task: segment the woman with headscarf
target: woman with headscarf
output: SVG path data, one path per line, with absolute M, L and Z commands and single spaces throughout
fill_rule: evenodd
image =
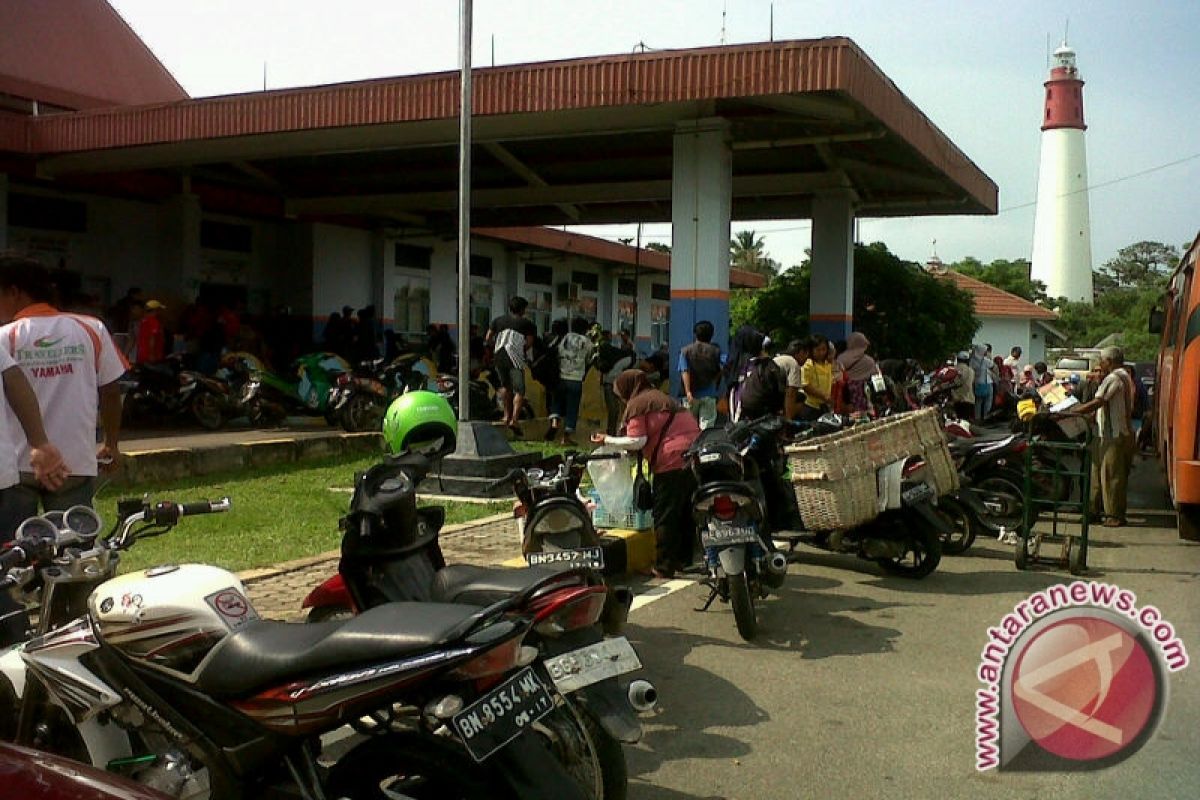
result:
M 875 360 L 866 353 L 870 343 L 866 336 L 860 332 L 852 332 L 847 340 L 846 349 L 836 358 L 843 375 L 844 389 L 843 396 L 846 410 L 852 413 L 866 413 L 870 411 L 870 404 L 865 385 L 879 370 Z
M 662 578 L 673 576 L 676 570 L 689 566 L 692 560 L 693 536 L 691 500 L 696 488 L 695 478 L 685 465 L 684 454 L 700 434 L 698 423 L 671 398 L 651 386 L 646 374 L 637 368 L 621 372 L 614 385 L 615 394 L 625 403 L 623 420 L 624 436 L 615 436 L 597 432 L 590 437 L 593 442 L 631 451 L 640 451 L 648 462 L 645 467 L 652 478 L 654 493 L 653 517 L 657 548 L 654 576 Z

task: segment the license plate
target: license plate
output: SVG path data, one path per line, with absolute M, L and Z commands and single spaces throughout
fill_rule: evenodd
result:
M 708 526 L 702 530 L 700 535 L 702 546 L 706 547 L 718 547 L 730 545 L 760 542 L 756 529 L 752 526 L 734 525 L 728 523 L 710 522 Z
M 570 549 L 529 553 L 526 557 L 527 563 L 532 566 L 552 564 L 567 567 L 583 567 L 600 570 L 604 568 L 604 559 L 602 547 L 590 547 L 588 548 Z
M 901 496 L 902 504 L 907 505 L 912 505 L 934 497 L 934 490 L 927 484 L 922 483 L 904 491 Z
M 625 637 L 615 637 L 571 652 L 545 659 L 544 663 L 558 690 L 563 693 L 569 693 L 609 678 L 618 676 L 641 668 L 641 663 L 635 650 Z
M 470 706 L 452 718 L 452 725 L 455 733 L 475 760 L 480 763 L 502 748 L 553 708 L 553 700 L 548 690 L 531 667 L 527 667 L 489 692 Z

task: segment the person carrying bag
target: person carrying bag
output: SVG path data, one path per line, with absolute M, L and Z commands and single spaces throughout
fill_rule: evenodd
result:
M 644 471 L 652 477 L 652 486 L 643 470 L 640 456 L 634 490 L 634 505 L 640 509 L 652 511 L 657 545 L 656 564 L 653 573 L 656 577 L 667 578 L 691 563 L 694 533 L 691 512 L 691 501 L 696 488 L 695 478 L 685 464 L 684 455 L 700 433 L 699 425 L 691 414 L 679 414 L 680 406 L 667 395 L 651 386 L 645 374 L 639 370 L 626 370 L 619 375 L 614 385 L 615 394 L 626 403 L 624 418 L 625 436 L 615 436 L 598 433 L 592 435 L 592 442 L 641 453 L 650 446 L 650 455 Z

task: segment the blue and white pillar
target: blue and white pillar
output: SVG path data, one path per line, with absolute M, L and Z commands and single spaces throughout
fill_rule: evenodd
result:
M 695 322 L 705 320 L 712 322 L 715 329 L 714 341 L 727 351 L 729 335 L 729 253 L 732 188 L 732 161 L 728 121 L 718 117 L 678 123 L 673 146 L 671 291 L 670 337 L 669 348 L 672 393 L 680 394 L 680 377 L 675 369 L 681 349 L 692 341 Z
M 812 332 L 824 335 L 831 341 L 845 340 L 853 328 L 854 271 L 853 264 L 854 194 L 849 188 L 818 193 L 814 198 L 812 206 L 812 271 L 810 289 L 810 328 Z

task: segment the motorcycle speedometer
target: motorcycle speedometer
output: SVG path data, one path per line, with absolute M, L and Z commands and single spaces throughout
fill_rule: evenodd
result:
M 64 511 L 64 527 L 81 536 L 88 537 L 96 535 L 102 529 L 102 521 L 99 515 L 91 508 L 81 505 L 76 505 Z
M 30 518 L 21 523 L 16 530 L 15 535 L 16 539 L 28 538 L 33 539 L 56 538 L 58 531 L 56 524 L 42 516 Z

